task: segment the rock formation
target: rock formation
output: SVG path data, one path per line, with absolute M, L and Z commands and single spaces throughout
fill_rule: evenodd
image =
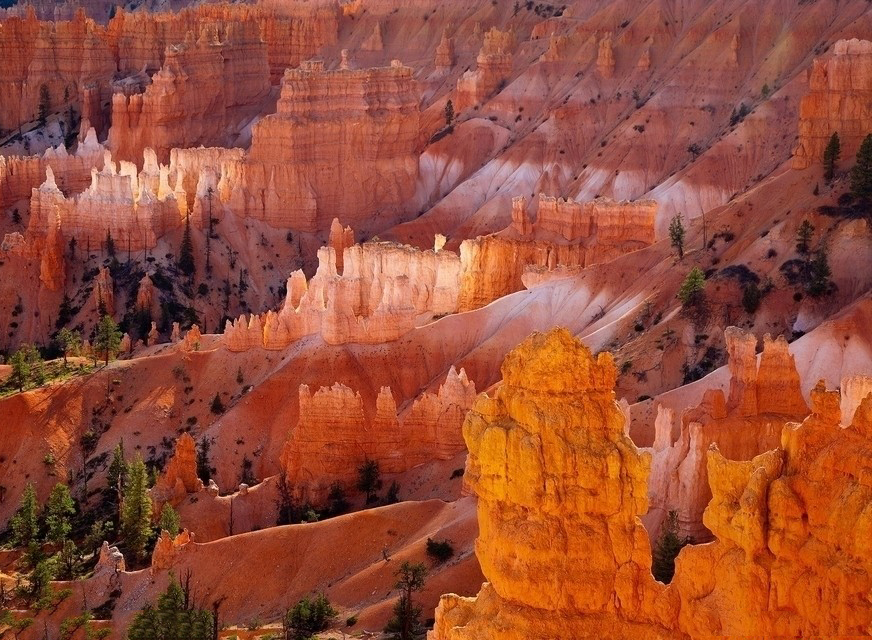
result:
M 512 70 L 512 53 L 515 46 L 515 34 L 511 31 L 501 31 L 495 27 L 485 33 L 483 44 L 477 58 L 477 67 L 475 71 L 467 71 L 457 81 L 455 108 L 458 112 L 476 105 L 493 95 L 508 78 Z
M 381 387 L 374 407 L 366 407 L 360 394 L 340 383 L 311 393 L 307 384 L 299 387 L 299 420 L 292 432 L 282 454 L 282 466 L 300 501 L 321 504 L 326 498 L 332 484 L 338 483 L 348 490 L 353 490 L 358 466 L 366 460 L 376 461 L 383 474 L 401 473 L 432 459 L 445 460 L 464 450 L 460 426 L 475 397 L 475 387 L 462 368 L 458 374 L 453 366 L 437 393 L 423 393 L 403 415 L 398 416 L 396 403 L 389 387 Z
M 649 493 L 652 508 L 643 521 L 655 535 L 668 511 L 677 511 L 680 533 L 700 542 L 710 539 L 712 535 L 703 523 L 703 512 L 711 499 L 706 470 L 706 452 L 713 444 L 730 460 L 750 460 L 755 456 L 778 446 L 782 428 L 786 421 L 800 419 L 807 415 L 808 409 L 800 389 L 800 381 L 793 358 L 783 337 L 774 340 L 767 334 L 764 338 L 762 355 L 756 355 L 757 339 L 750 333 L 731 327 L 724 331 L 731 376 L 728 395 L 719 389 L 708 390 L 699 406 L 684 411 L 676 431 L 674 411 L 660 407 L 655 422 L 655 437 Z
M 607 34 L 599 41 L 596 65 L 599 74 L 606 79 L 610 79 L 614 76 L 615 62 L 613 48 L 612 34 Z
M 800 102 L 799 141 L 793 156 L 793 168 L 802 169 L 821 162 L 824 150 L 833 132 L 839 134 L 841 145 L 841 161 L 846 166 L 851 164 L 864 137 L 872 131 L 872 51 L 872 41 L 854 40 L 838 40 L 834 46 L 833 54 L 826 58 L 815 59 L 808 76 L 809 93 Z
M 224 97 L 245 98 L 261 83 L 263 41 L 265 47 L 272 83 L 277 85 L 284 70 L 312 56 L 323 46 L 336 43 L 339 13 L 336 3 L 310 3 L 277 4 L 261 3 L 257 5 L 206 4 L 172 13 L 126 12 L 120 9 L 106 27 L 97 24 L 79 10 L 71 21 L 41 22 L 31 10 L 23 16 L 6 18 L 0 31 L 0 55 L 5 63 L 0 79 L 0 130 L 12 130 L 22 124 L 36 119 L 40 101 L 40 87 L 44 85 L 48 90 L 50 110 L 72 107 L 97 127 L 99 115 L 93 106 L 111 98 L 113 91 L 121 89 L 116 76 L 123 78 L 145 71 L 150 73 L 162 68 L 167 47 L 185 42 L 187 33 L 200 34 L 204 28 L 217 31 L 224 42 L 228 36 L 237 43 L 223 49 L 227 59 L 237 61 L 223 70 L 239 81 L 225 90 Z M 259 38 L 255 38 L 254 28 L 259 29 Z M 253 72 L 257 68 L 257 78 L 246 70 Z
M 183 433 L 176 441 L 174 453 L 166 465 L 151 491 L 151 496 L 154 506 L 154 513 L 158 517 L 164 504 L 179 505 L 189 493 L 196 493 L 204 489 L 203 483 L 197 475 L 196 444 L 193 438 L 187 433 Z
M 113 94 L 108 146 L 118 159 L 139 162 L 146 147 L 155 150 L 159 162 L 167 163 L 171 148 L 214 144 L 231 139 L 246 123 L 246 114 L 253 115 L 252 106 L 257 107 L 268 93 L 270 85 L 266 43 L 261 40 L 259 26 L 254 20 L 233 22 L 221 38 L 215 25 L 204 26 L 195 42 L 190 32 L 183 42 L 168 47 L 161 67 L 143 92 L 130 95 L 120 92 Z
M 461 245 L 462 279 L 458 310 L 465 311 L 483 306 L 498 298 L 523 288 L 522 277 L 527 269 L 539 267 L 554 269 L 558 266 L 586 266 L 611 260 L 625 253 L 653 244 L 657 205 L 655 201 L 617 202 L 601 197 L 587 204 L 540 195 L 538 217 L 535 222 L 530 221 L 526 197 L 513 198 L 512 225 L 498 234 L 464 241 Z
M 434 63 L 436 71 L 441 72 L 446 72 L 452 68 L 455 60 L 454 43 L 453 39 L 448 36 L 447 30 L 443 30 L 442 37 L 436 51 L 435 59 Z
M 223 338 L 224 345 L 232 351 L 242 351 L 255 347 L 281 349 L 305 335 L 319 333 L 328 344 L 363 343 L 379 343 L 395 340 L 414 328 L 417 320 L 451 313 L 457 310 L 461 261 L 456 254 L 444 251 L 421 251 L 402 245 L 372 242 L 346 247 L 343 252 L 343 274 L 338 274 L 336 253 L 332 247 L 324 247 L 318 251 L 319 265 L 315 276 L 307 283 L 301 271 L 294 272 L 287 281 L 287 292 L 284 304 L 278 312 L 269 311 L 262 316 L 242 317 L 226 325 Z M 340 226 L 334 226 L 333 244 L 345 243 L 352 236 Z
M 636 516 L 645 511 L 649 454 L 640 453 L 624 433 L 624 419 L 611 391 L 616 372 L 608 354 L 596 358 L 564 329 L 534 335 L 505 358 L 502 382 L 493 395 L 478 398 L 463 427 L 470 451 L 465 479 L 478 496 L 479 538 L 475 549 L 488 582 L 476 598 L 443 596 L 429 640 L 621 637 L 664 638 L 738 636 L 861 635 L 868 633 L 872 607 L 866 598 L 872 567 L 865 545 L 872 519 L 868 507 L 872 494 L 864 479 L 869 472 L 872 396 L 862 401 L 849 428 L 840 427 L 839 394 L 819 386 L 812 391 L 811 414 L 802 424 L 783 424 L 779 447 L 746 461 L 729 461 L 714 448 L 707 452 L 708 475 L 713 497 L 703 519 L 717 539 L 711 544 L 687 547 L 677 557 L 675 577 L 669 587 L 655 581 L 650 573 L 651 554 L 647 534 Z M 838 548 L 838 562 L 832 562 L 832 550 Z
M 192 542 L 194 538 L 193 534 L 189 533 L 188 529 L 185 529 L 174 538 L 165 530 L 161 532 L 153 550 L 149 572 L 153 575 L 158 572 L 171 569 L 176 562 L 180 553 L 182 553 L 186 548 L 193 548 Z
M 94 130 L 90 129 L 84 140 L 78 147 L 74 154 L 69 154 L 64 146 L 46 150 L 43 155 L 19 156 L 0 156 L 0 208 L 4 209 L 15 206 L 17 202 L 31 198 L 32 190 L 38 187 L 46 180 L 47 170 L 51 169 L 55 186 L 66 193 L 77 193 L 86 187 L 91 181 L 92 169 L 102 170 L 105 150 L 98 142 Z
M 263 118 L 254 125 L 251 151 L 238 169 L 238 184 L 242 187 L 233 191 L 230 202 L 234 209 L 263 220 L 275 227 L 311 231 L 327 231 L 334 216 L 358 229 L 383 228 L 395 220 L 403 203 L 413 195 L 418 166 L 416 150 L 419 122 L 418 94 L 411 69 L 394 60 L 390 67 L 326 70 L 323 62 L 310 61 L 285 72 L 277 113 Z M 371 212 L 380 211 L 379 220 L 373 221 Z

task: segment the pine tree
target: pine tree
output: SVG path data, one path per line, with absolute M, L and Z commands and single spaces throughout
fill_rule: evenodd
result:
M 111 230 L 107 229 L 106 242 L 106 250 L 107 254 L 111 257 L 115 257 L 116 251 L 115 244 L 111 234 Z
M 103 355 L 105 364 L 107 365 L 111 354 L 117 351 L 121 342 L 122 335 L 117 325 L 111 316 L 107 314 L 103 315 L 98 325 L 94 345 L 95 350 Z
M 685 308 L 690 307 L 697 306 L 704 302 L 705 296 L 704 290 L 705 282 L 705 275 L 701 269 L 694 267 L 688 274 L 681 286 L 678 293 L 678 297 Z
M 412 599 L 413 592 L 423 589 L 427 570 L 423 563 L 417 563 L 413 564 L 406 561 L 395 574 L 398 578 L 395 588 L 400 589 L 401 593 L 400 598 L 394 607 L 393 616 L 386 625 L 385 632 L 390 633 L 395 640 L 411 640 L 419 636 L 422 632 L 420 619 L 422 607 L 416 604 Z
M 677 252 L 679 260 L 682 260 L 684 255 L 684 243 L 686 233 L 680 215 L 676 215 L 672 219 L 669 226 L 669 233 L 671 245 Z
M 828 258 L 825 250 L 821 248 L 815 254 L 809 265 L 808 276 L 808 284 L 806 288 L 809 295 L 815 298 L 821 297 L 830 293 L 834 290 L 834 286 L 830 279 L 831 274 L 831 270 L 828 263 Z
M 136 615 L 128 631 L 127 638 L 131 640 L 213 640 L 213 617 L 211 612 L 194 608 L 186 603 L 185 593 L 176 579 L 172 577 L 166 592 L 159 597 L 157 606 L 148 605 Z
M 10 357 L 9 362 L 11 369 L 11 379 L 21 392 L 22 392 L 30 376 L 30 362 L 25 351 L 20 348 Z
M 63 327 L 58 333 L 57 338 L 57 342 L 62 349 L 64 366 L 66 369 L 68 356 L 73 355 L 78 355 L 80 351 L 82 343 L 81 336 L 78 332 Z
M 796 240 L 796 250 L 799 255 L 806 258 L 810 255 L 811 249 L 811 242 L 815 229 L 815 228 L 807 219 L 802 222 L 797 231 Z
M 835 174 L 836 165 L 839 158 L 841 149 L 839 136 L 837 132 L 834 132 L 831 137 L 825 149 L 823 157 L 824 170 L 824 177 L 827 182 L 832 181 Z
M 50 96 L 48 87 L 44 84 L 42 84 L 39 89 L 38 118 L 40 126 L 45 126 L 50 107 Z
M 75 505 L 66 484 L 57 483 L 52 490 L 46 506 L 46 514 L 45 519 L 47 527 L 46 540 L 56 543 L 62 543 L 69 534 L 72 528 L 70 517 L 75 514 Z
M 179 255 L 178 266 L 182 273 L 188 276 L 193 276 L 195 272 L 195 268 L 192 237 L 191 239 L 190 216 L 186 216 L 184 233 Z
M 148 473 L 141 456 L 137 456 L 135 460 L 129 465 L 127 479 L 125 483 L 122 511 L 121 533 L 131 551 L 139 558 L 145 557 L 146 545 L 152 531 L 151 525 L 152 503 L 148 491 Z
M 173 507 L 168 503 L 163 506 L 161 511 L 160 522 L 160 529 L 168 532 L 172 537 L 176 537 L 179 533 L 180 527 L 180 520 L 179 516 Z
M 445 106 L 445 114 L 446 126 L 450 126 L 453 124 L 455 115 L 453 102 L 449 98 Z
M 851 172 L 851 191 L 854 196 L 864 202 L 872 199 L 872 134 L 868 134 L 863 141 L 857 154 L 856 159 L 856 163 Z
M 37 539 L 39 529 L 38 516 L 38 507 L 35 490 L 32 483 L 28 483 L 22 495 L 20 505 L 10 522 L 10 526 L 13 536 L 13 545 L 18 546 L 26 546 Z
M 379 466 L 376 461 L 367 459 L 358 469 L 358 475 L 357 488 L 366 494 L 366 499 L 367 505 L 375 500 L 375 492 L 382 488 L 382 483 Z
M 652 573 L 657 580 L 666 584 L 670 583 L 674 575 L 675 569 L 675 559 L 682 548 L 693 541 L 690 537 L 680 538 L 678 534 L 678 520 L 676 511 L 670 511 L 662 526 L 661 532 L 653 551 L 652 566 Z
M 204 484 L 208 484 L 211 477 L 212 469 L 210 466 L 209 457 L 209 453 L 212 442 L 208 437 L 204 436 L 198 444 L 197 453 L 197 474 Z

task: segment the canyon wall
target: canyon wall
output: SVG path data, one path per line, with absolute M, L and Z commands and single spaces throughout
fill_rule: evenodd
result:
M 377 343 L 395 340 L 414 328 L 417 321 L 453 312 L 456 308 L 460 277 L 460 259 L 456 254 L 446 251 L 422 251 L 397 244 L 372 242 L 343 248 L 343 273 L 337 270 L 337 253 L 333 247 L 323 247 L 318 251 L 319 267 L 308 284 L 302 271 L 296 271 L 288 278 L 286 299 L 280 310 L 227 322 L 222 342 L 232 351 L 242 351 L 255 347 L 282 349 L 303 336 L 318 333 L 328 344 Z M 343 242 L 350 239 L 343 229 Z
M 181 43 L 168 46 L 162 66 L 142 93 L 117 92 L 112 96 L 111 126 L 107 145 L 118 159 L 138 162 L 146 148 L 154 149 L 160 162 L 168 163 L 171 149 L 216 144 L 231 138 L 259 111 L 260 104 L 269 92 L 270 85 L 267 46 L 261 39 L 259 26 L 253 19 L 231 23 L 220 34 L 217 25 L 209 24 L 202 28 L 195 42 L 190 31 Z
M 96 126 L 93 104 L 110 100 L 114 91 L 122 91 L 115 78 L 159 71 L 164 63 L 167 47 L 185 42 L 188 33 L 200 34 L 204 28 L 216 30 L 222 42 L 228 35 L 238 43 L 224 48 L 227 58 L 236 61 L 226 69 L 241 77 L 238 85 L 229 87 L 230 95 L 241 97 L 251 90 L 254 77 L 249 73 L 240 73 L 243 67 L 257 67 L 259 77 L 262 69 L 261 58 L 264 44 L 272 84 L 277 84 L 286 68 L 297 65 L 337 39 L 339 12 L 337 3 L 327 1 L 269 6 L 237 4 L 205 4 L 171 13 L 127 12 L 120 10 L 106 26 L 98 25 L 79 10 L 70 21 L 42 22 L 31 9 L 22 17 L 7 17 L 0 32 L 0 57 L 5 61 L 0 73 L 0 130 L 11 130 L 38 117 L 41 85 L 47 88 L 49 110 L 53 111 L 73 105 Z M 254 40 L 253 24 L 260 31 L 259 41 Z M 241 27 L 245 33 L 230 33 Z
M 61 146 L 47 150 L 41 155 L 19 156 L 0 156 L 0 208 L 4 209 L 14 206 L 18 201 L 30 199 L 33 189 L 38 187 L 45 181 L 47 168 L 51 168 L 57 186 L 66 193 L 76 193 L 84 189 L 91 181 L 92 168 L 102 169 L 104 157 L 105 148 L 97 142 L 96 133 L 90 130 L 73 154 L 68 153 L 65 147 Z
M 583 203 L 540 195 L 537 220 L 531 221 L 526 198 L 522 196 L 513 199 L 512 224 L 500 233 L 464 241 L 461 246 L 462 278 L 458 310 L 463 311 L 479 308 L 505 295 L 523 289 L 522 277 L 528 269 L 585 266 L 605 262 L 653 243 L 657 203 L 653 201 L 617 202 L 605 198 Z
M 230 201 L 234 209 L 263 220 L 272 226 L 313 232 L 327 230 L 333 218 L 362 230 L 383 229 L 397 222 L 403 204 L 413 195 L 418 172 L 417 140 L 419 132 L 418 90 L 410 68 L 394 60 L 391 66 L 379 68 L 326 70 L 322 61 L 311 61 L 285 72 L 277 113 L 263 118 L 254 125 L 251 149 L 245 161 L 237 169 L 237 183 L 242 187 L 233 193 Z
M 809 92 L 800 102 L 799 142 L 794 152 L 793 165 L 795 169 L 803 169 L 822 162 L 824 150 L 832 134 L 839 133 L 841 145 L 841 161 L 844 166 L 852 166 L 857 151 L 864 137 L 872 132 L 872 42 L 864 40 L 837 40 L 831 56 L 814 60 L 813 65 L 808 75 Z
M 337 483 L 347 491 L 353 491 L 359 466 L 367 460 L 376 461 L 382 474 L 401 473 L 426 462 L 449 459 L 465 449 L 461 432 L 463 418 L 475 399 L 475 387 L 462 368 L 459 372 L 452 367 L 437 393 L 424 392 L 402 415 L 398 415 L 396 402 L 389 387 L 381 387 L 374 407 L 366 406 L 360 394 L 341 384 L 321 388 L 313 394 L 305 384 L 299 387 L 299 421 L 292 431 L 282 454 L 282 467 L 299 501 L 323 504 L 332 485 Z
M 457 80 L 455 108 L 458 112 L 479 104 L 497 92 L 509 77 L 512 70 L 513 52 L 516 41 L 514 31 L 502 31 L 494 27 L 484 34 L 484 40 L 476 61 L 477 65 L 476 71 L 467 71 Z M 448 61 L 445 54 L 446 47 L 442 46 L 442 59 L 436 61 L 444 67 Z
M 750 333 L 731 327 L 724 331 L 731 376 L 728 396 L 719 389 L 708 390 L 699 406 L 687 409 L 681 416 L 677 438 L 673 434 L 676 430 L 674 411 L 659 406 L 656 420 L 651 477 L 649 483 L 650 510 L 643 520 L 649 530 L 656 533 L 667 512 L 677 511 L 680 534 L 701 542 L 711 539 L 711 532 L 703 525 L 703 513 L 712 496 L 707 477 L 706 453 L 713 444 L 730 460 L 748 460 L 779 445 L 783 425 L 788 421 L 801 419 L 809 413 L 801 392 L 799 376 L 787 342 L 782 336 L 774 340 L 767 334 L 764 338 L 762 355 L 756 355 L 757 339 Z
M 800 424 L 783 424 L 779 447 L 746 461 L 729 461 L 714 447 L 707 452 L 707 469 L 713 497 L 704 514 L 704 524 L 716 536 L 713 543 L 683 548 L 677 559 L 675 577 L 668 587 L 653 580 L 648 535 L 637 517 L 646 511 L 650 455 L 639 451 L 625 434 L 625 419 L 614 398 L 615 367 L 609 354 L 596 357 L 564 329 L 533 335 L 505 358 L 502 383 L 491 396 L 480 395 L 463 426 L 469 452 L 465 480 L 478 497 L 479 538 L 475 548 L 487 581 L 476 598 L 443 595 L 429 640 L 620 637 L 663 638 L 742 636 L 865 635 L 872 623 L 872 605 L 866 597 L 872 578 L 872 566 L 867 541 L 872 522 L 872 490 L 864 479 L 871 472 L 872 396 L 862 400 L 849 427 L 840 426 L 840 396 L 819 386 L 811 392 L 811 415 Z M 753 394 L 739 377 L 734 387 L 740 408 Z M 763 385 L 771 395 L 775 381 Z

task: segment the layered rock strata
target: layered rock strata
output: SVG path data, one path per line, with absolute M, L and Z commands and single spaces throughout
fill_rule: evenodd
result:
M 224 327 L 223 344 L 232 351 L 242 351 L 254 347 L 281 349 L 303 336 L 318 333 L 328 344 L 363 343 L 380 343 L 397 339 L 415 327 L 417 320 L 454 312 L 457 307 L 461 266 L 459 256 L 450 252 L 419 251 L 410 247 L 386 243 L 366 243 L 345 248 L 343 252 L 343 270 L 340 276 L 337 267 L 337 254 L 331 246 L 318 251 L 319 267 L 308 284 L 302 271 L 296 271 L 288 278 L 286 299 L 280 311 L 240 318 Z M 344 230 L 342 236 L 348 239 Z
M 513 52 L 516 41 L 514 31 L 502 31 L 495 27 L 485 33 L 483 43 L 477 58 L 477 67 L 475 71 L 467 71 L 457 80 L 455 108 L 458 112 L 464 109 L 471 108 L 488 98 L 498 91 L 511 74 L 512 70 Z
M 802 169 L 822 162 L 824 151 L 833 132 L 839 134 L 841 145 L 841 159 L 846 166 L 852 162 L 862 141 L 872 130 L 872 42 L 864 40 L 838 40 L 830 57 L 815 60 L 808 76 L 809 93 L 803 97 L 800 104 L 799 141 L 793 156 L 793 168 Z
M 756 352 L 757 340 L 754 335 L 734 327 L 724 330 L 731 377 L 727 395 L 719 389 L 708 390 L 699 406 L 685 410 L 680 417 L 676 438 L 675 411 L 659 406 L 655 423 L 655 440 L 652 450 L 653 458 L 649 492 L 652 507 L 643 522 L 655 534 L 668 511 L 677 511 L 680 534 L 690 536 L 699 543 L 711 539 L 711 532 L 703 525 L 703 513 L 712 496 L 707 479 L 706 452 L 713 444 L 730 460 L 749 460 L 759 454 L 778 446 L 782 428 L 786 421 L 801 419 L 808 414 L 794 360 L 783 337 L 773 340 L 768 334 L 764 337 L 762 354 L 758 357 Z
M 526 198 L 522 196 L 513 199 L 512 224 L 501 233 L 464 241 L 461 246 L 462 276 L 459 310 L 464 311 L 481 307 L 500 297 L 523 289 L 522 275 L 529 269 L 584 266 L 605 262 L 653 243 L 657 203 L 653 201 L 617 202 L 603 198 L 584 203 L 539 195 L 538 219 L 532 222 Z
M 250 20 L 230 24 L 222 35 L 214 24 L 203 27 L 196 42 L 190 31 L 183 42 L 168 47 L 160 70 L 154 74 L 144 92 L 129 95 L 119 91 L 113 95 L 108 147 L 118 159 L 139 162 L 146 147 L 154 150 L 160 162 L 168 163 L 171 149 L 214 144 L 231 138 L 245 125 L 253 104 L 257 105 L 267 96 L 270 87 L 267 48 L 261 37 L 257 23 Z
M 849 427 L 840 426 L 840 396 L 819 386 L 811 392 L 811 415 L 800 424 L 783 424 L 779 447 L 746 461 L 729 461 L 713 447 L 705 454 L 713 497 L 703 517 L 716 539 L 710 544 L 687 547 L 678 555 L 673 582 L 668 587 L 652 579 L 649 539 L 637 516 L 645 512 L 649 455 L 638 451 L 624 433 L 624 418 L 612 394 L 616 370 L 608 353 L 595 358 L 564 329 L 534 335 L 506 357 L 502 382 L 492 396 L 481 395 L 466 419 L 463 432 L 470 450 L 465 479 L 478 496 L 479 537 L 475 549 L 488 582 L 476 598 L 443 596 L 429 640 L 620 637 L 663 638 L 734 636 L 866 635 L 872 622 L 872 606 L 866 597 L 872 574 L 866 542 L 872 521 L 872 492 L 864 478 L 871 472 L 872 396 L 862 400 Z
M 359 229 L 384 228 L 397 220 L 402 206 L 413 194 L 418 173 L 417 142 L 419 131 L 418 91 L 410 68 L 394 60 L 391 66 L 379 68 L 326 70 L 322 61 L 311 61 L 285 72 L 277 113 L 263 118 L 254 125 L 251 150 L 244 162 L 238 166 L 236 183 L 241 186 L 231 194 L 230 201 L 234 209 L 263 220 L 272 226 L 313 232 L 327 230 L 334 217 Z M 374 222 L 373 211 L 380 212 Z
M 282 454 L 282 466 L 300 501 L 321 504 L 327 497 L 331 486 L 337 483 L 349 491 L 353 491 L 358 467 L 368 459 L 377 462 L 382 473 L 390 474 L 401 473 L 425 462 L 449 459 L 465 449 L 460 426 L 475 397 L 475 387 L 462 368 L 459 372 L 452 367 L 437 393 L 425 392 L 400 416 L 390 387 L 381 387 L 374 408 L 365 405 L 360 393 L 340 384 L 322 388 L 312 394 L 306 384 L 299 387 L 299 420 L 292 432 Z

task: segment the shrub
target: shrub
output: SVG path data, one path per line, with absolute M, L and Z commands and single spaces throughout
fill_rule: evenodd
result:
M 313 637 L 315 633 L 327 629 L 336 617 L 337 613 L 323 593 L 319 593 L 302 599 L 293 607 L 287 611 L 283 619 L 283 627 L 287 640 L 308 640 Z
M 216 392 L 211 404 L 211 410 L 213 414 L 220 415 L 225 411 L 225 407 L 222 401 L 218 392 Z
M 662 526 L 661 532 L 653 551 L 652 566 L 652 573 L 657 580 L 666 584 L 670 583 L 674 575 L 675 569 L 675 560 L 682 548 L 687 545 L 692 543 L 692 539 L 688 537 L 682 538 L 678 536 L 678 523 L 676 511 L 670 511 Z
M 430 557 L 437 563 L 442 563 L 454 556 L 454 550 L 449 541 L 445 540 L 439 541 L 428 538 L 426 544 L 426 554 Z

